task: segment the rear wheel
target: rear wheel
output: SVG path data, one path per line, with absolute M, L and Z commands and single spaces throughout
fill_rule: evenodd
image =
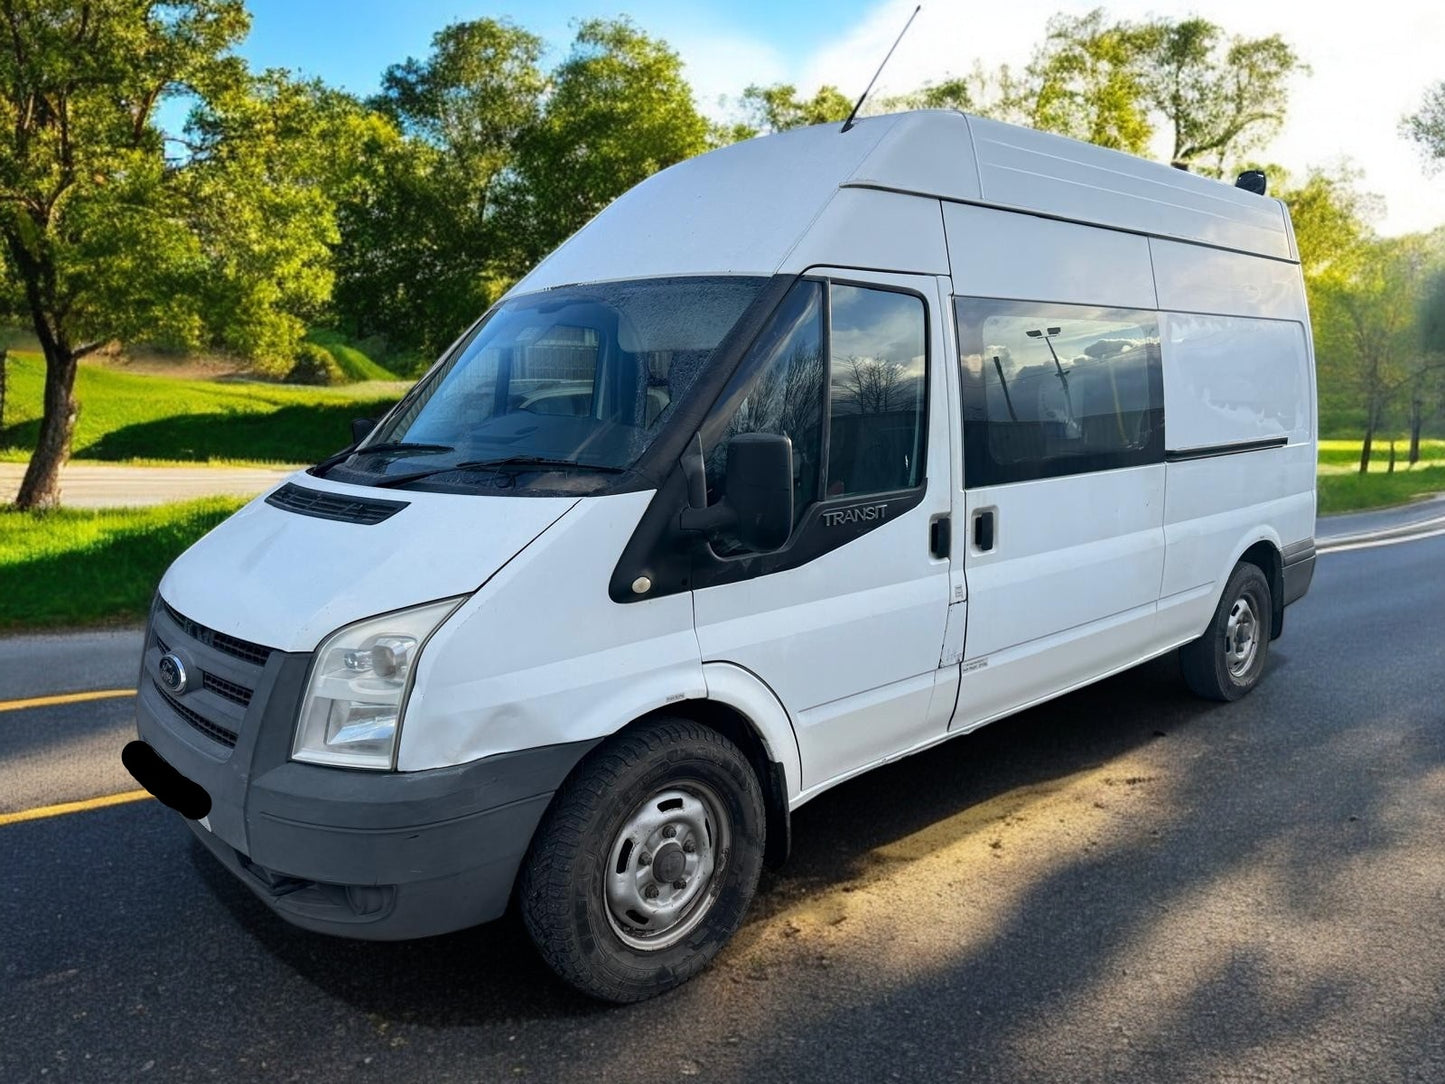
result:
M 737 928 L 754 893 L 762 864 L 765 818 L 761 789 L 746 757 L 725 737 L 688 719 L 659 719 L 624 733 L 596 750 L 562 789 L 537 834 L 523 866 L 520 893 L 523 919 L 542 957 L 565 981 L 592 997 L 615 1002 L 638 1001 L 677 986 L 705 967 Z
M 1258 683 L 1263 672 L 1272 632 L 1272 601 L 1268 582 L 1263 572 L 1254 564 L 1242 563 L 1235 566 L 1210 625 L 1204 636 L 1180 649 L 1181 669 L 1187 685 L 1200 697 L 1221 701 L 1233 701 L 1248 693 Z

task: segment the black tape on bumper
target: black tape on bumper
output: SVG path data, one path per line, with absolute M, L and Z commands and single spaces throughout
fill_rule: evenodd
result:
M 140 785 L 164 804 L 192 820 L 200 820 L 209 814 L 212 804 L 210 795 L 199 785 L 188 779 L 163 759 L 152 746 L 141 740 L 133 740 L 124 747 L 121 754 L 123 764 Z

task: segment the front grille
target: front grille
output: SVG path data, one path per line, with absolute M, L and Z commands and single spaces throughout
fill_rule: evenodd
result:
M 252 697 L 252 691 L 241 685 L 221 678 L 208 672 L 202 672 L 203 687 L 227 699 L 244 707 L 249 705 Z
M 349 496 L 307 488 L 288 483 L 269 495 L 265 501 L 272 506 L 299 514 L 325 519 L 364 525 L 374 525 L 382 522 L 408 506 L 409 502 Z
M 229 748 L 234 748 L 237 742 L 237 733 L 208 719 L 187 707 L 171 695 L 158 683 L 152 681 L 157 692 L 177 715 L 198 731 Z
M 271 649 L 203 626 L 178 613 L 166 603 L 162 602 L 165 611 L 186 635 L 209 647 L 262 667 L 271 655 Z

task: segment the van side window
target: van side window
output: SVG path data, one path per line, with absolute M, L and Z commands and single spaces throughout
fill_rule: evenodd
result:
M 721 406 L 731 413 L 727 425 L 706 454 L 706 472 L 710 505 L 721 498 L 726 471 L 728 440 L 739 434 L 758 432 L 788 435 L 793 445 L 795 527 L 817 496 L 822 455 L 823 413 L 826 374 L 823 353 L 823 284 L 806 280 L 795 285 L 751 349 Z M 724 533 L 713 541 L 718 553 L 733 552 L 736 543 Z
M 826 494 L 828 498 L 879 493 L 915 487 L 921 480 L 925 409 L 925 350 L 926 312 L 922 300 L 912 294 L 833 283 L 830 298 L 830 400 Z
M 961 298 L 956 300 L 964 410 L 965 485 L 971 487 L 1163 462 L 1163 394 L 1157 313 L 1150 311 Z
M 926 428 L 926 305 L 917 295 L 897 290 L 805 279 L 795 284 L 754 344 L 716 407 L 715 418 L 728 418 L 725 427 L 711 422 L 703 432 L 709 505 L 723 497 L 728 439 L 744 432 L 784 433 L 793 440 L 794 528 L 799 526 L 817 502 L 907 490 L 922 484 Z M 725 531 L 712 535 L 713 550 L 721 557 L 743 552 L 741 545 Z

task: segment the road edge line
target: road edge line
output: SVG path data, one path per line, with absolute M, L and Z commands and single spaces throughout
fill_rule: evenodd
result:
M 33 708 L 62 705 L 107 699 L 136 696 L 137 689 L 110 689 L 50 695 L 6 701 L 0 701 L 0 713 Z
M 0 813 L 0 827 L 12 824 L 129 803 L 150 798 L 151 794 L 143 789 L 93 798 L 39 807 L 8 813 Z

